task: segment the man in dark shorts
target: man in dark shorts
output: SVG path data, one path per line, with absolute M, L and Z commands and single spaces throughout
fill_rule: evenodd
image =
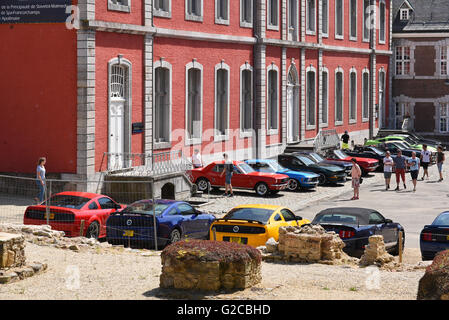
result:
M 429 179 L 428 168 L 431 158 L 431 153 L 428 149 L 427 151 L 427 145 L 425 144 L 423 144 L 423 149 L 421 153 L 421 164 L 423 168 L 423 175 L 421 180 L 424 180 L 424 178 L 427 174 L 427 179 Z
M 346 132 L 342 135 L 341 140 L 343 141 L 342 145 L 342 149 L 349 149 L 349 142 L 350 136 L 348 135 L 348 131 L 344 131 Z
M 402 154 L 402 150 L 399 150 L 397 156 L 393 159 L 395 168 L 395 173 L 396 177 L 397 187 L 395 190 L 398 191 L 399 189 L 399 185 L 400 179 L 401 177 L 404 185 L 404 189 L 406 189 L 405 179 L 406 159 Z
M 414 187 L 413 191 L 415 192 L 416 191 L 416 187 L 419 170 L 420 165 L 420 161 L 419 158 L 416 157 L 416 153 L 414 152 L 412 152 L 412 157 L 407 161 L 409 168 L 410 166 L 410 172 Z

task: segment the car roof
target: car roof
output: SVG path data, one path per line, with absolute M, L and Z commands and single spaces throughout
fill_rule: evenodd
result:
M 255 162 L 277 162 L 277 160 L 275 159 L 249 159 L 245 161 L 250 162 L 252 163 Z
M 60 195 L 68 195 L 82 197 L 91 199 L 102 196 L 109 197 L 101 194 L 99 194 L 86 192 L 70 191 L 64 191 L 66 192 L 61 192 L 53 195 L 53 196 Z
M 359 221 L 359 224 L 368 224 L 369 220 L 369 215 L 373 212 L 377 212 L 377 211 L 373 209 L 354 207 L 340 207 L 336 208 L 328 208 L 323 210 L 316 215 L 315 218 L 319 217 L 326 214 L 346 214 L 353 215 L 357 217 Z
M 278 209 L 284 208 L 286 207 L 276 205 L 260 204 L 244 204 L 246 205 L 241 205 L 234 207 L 234 209 L 239 208 L 249 208 L 266 209 L 272 210 L 274 211 Z
M 164 204 L 171 205 L 177 203 L 187 203 L 183 201 L 174 200 L 164 199 L 155 199 L 155 203 L 158 204 Z M 144 199 L 133 202 L 135 203 L 146 202 L 151 203 L 154 201 L 151 199 Z

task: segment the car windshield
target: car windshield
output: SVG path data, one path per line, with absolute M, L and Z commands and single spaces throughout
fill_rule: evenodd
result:
M 343 159 L 348 157 L 349 156 L 342 151 L 340 150 L 334 150 L 334 154 L 340 159 Z
M 256 171 L 252 168 L 252 167 L 245 163 L 241 163 L 237 166 L 246 174 Z
M 234 208 L 227 214 L 222 219 L 229 220 L 233 219 L 238 220 L 252 220 L 260 222 L 264 224 L 266 224 L 273 213 L 274 211 L 270 209 L 256 208 Z
M 369 148 L 377 154 L 381 156 L 384 156 L 385 154 L 385 152 L 384 152 L 379 149 L 375 147 L 373 147 Z
M 315 218 L 312 223 L 316 224 L 327 223 L 342 223 L 353 224 L 357 224 L 357 216 L 346 214 L 325 214 Z
M 446 213 L 446 214 L 439 215 L 434 221 L 432 224 L 432 225 L 449 226 L 449 214 Z
M 412 144 L 417 144 L 416 141 L 415 141 L 411 138 L 410 137 L 406 137 L 405 140 L 407 143 Z
M 319 154 L 315 153 L 313 153 L 309 154 L 318 162 L 320 162 L 324 161 L 324 157 L 323 159 Z
M 85 204 L 91 200 L 91 199 L 88 198 L 71 195 L 56 195 L 52 197 L 51 197 L 49 201 L 51 206 L 55 207 L 59 207 L 75 209 L 81 209 Z
M 268 162 L 269 166 L 276 172 L 287 171 L 287 169 L 285 168 L 276 161 L 272 161 Z
M 153 213 L 153 203 L 150 201 L 140 201 L 132 204 L 128 206 L 122 211 L 119 213 L 132 214 L 141 214 L 152 215 Z M 164 204 L 156 203 L 154 209 L 156 216 L 160 216 L 169 206 L 169 204 Z
M 311 165 L 315 164 L 315 162 L 307 157 L 305 156 L 298 156 L 298 159 L 302 161 L 304 164 L 308 166 Z

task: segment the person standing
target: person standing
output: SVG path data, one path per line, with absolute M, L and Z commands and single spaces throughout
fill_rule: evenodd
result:
M 343 141 L 342 145 L 342 149 L 349 149 L 349 143 L 348 145 L 350 137 L 348 133 L 348 131 L 345 131 L 341 138 L 342 142 Z
M 386 191 L 390 189 L 390 184 L 393 166 L 394 165 L 393 158 L 392 160 L 389 150 L 388 152 L 387 150 L 386 155 L 383 160 L 384 170 L 384 175 L 386 187 Z
M 393 159 L 395 170 L 395 171 L 397 186 L 395 190 L 397 191 L 399 190 L 399 186 L 400 178 L 402 178 L 404 189 L 406 189 L 405 178 L 406 158 L 402 155 L 402 151 L 400 150 L 399 149 L 397 156 Z
M 359 198 L 360 179 L 362 172 L 361 174 L 361 170 L 355 158 L 352 158 L 352 164 L 353 164 L 351 172 L 352 182 L 352 187 L 354 190 L 354 194 L 353 198 L 350 199 L 352 200 L 358 200 Z
M 226 153 L 223 154 L 224 160 L 224 169 L 221 175 L 225 174 L 225 191 L 224 196 L 234 197 L 232 186 L 231 180 L 232 180 L 233 171 L 234 167 L 232 161 L 231 161 Z M 228 195 L 228 189 L 230 193 Z
M 195 149 L 192 158 L 192 163 L 194 168 L 199 168 L 203 167 L 202 157 L 201 156 L 198 149 Z
M 44 201 L 46 184 L 46 180 L 45 174 L 46 176 L 46 171 L 45 167 L 46 159 L 45 157 L 41 157 L 40 159 L 39 157 L 38 164 L 36 170 L 36 176 L 37 180 L 36 180 L 39 190 L 37 197 L 35 199 L 37 203 L 41 203 Z
M 408 164 L 410 168 L 410 172 L 412 180 L 414 187 L 413 191 L 415 192 L 416 190 L 417 178 L 418 178 L 420 163 L 420 159 L 416 157 L 416 152 L 412 152 L 412 157 L 408 160 Z
M 437 165 L 440 178 L 438 181 L 440 182 L 443 181 L 442 167 L 445 160 L 445 157 L 442 146 L 438 146 L 437 149 L 438 150 L 437 155 Z
M 423 169 L 423 175 L 421 180 L 424 180 L 424 178 L 427 174 L 427 179 L 429 179 L 428 168 L 428 167 L 430 163 L 431 156 L 431 152 L 428 150 L 427 149 L 427 145 L 425 144 L 423 144 L 423 149 L 421 153 L 421 161 Z

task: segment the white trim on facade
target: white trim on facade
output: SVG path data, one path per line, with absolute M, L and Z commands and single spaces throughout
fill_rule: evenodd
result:
M 279 89 L 280 85 L 279 81 L 280 77 L 279 70 L 278 66 L 273 63 L 272 63 L 267 67 L 266 68 L 266 75 L 267 79 L 266 86 L 266 104 L 267 108 L 266 115 L 267 113 L 266 125 L 267 135 L 275 135 L 279 133 L 279 125 L 280 121 L 279 112 Z M 277 121 L 276 128 L 272 129 L 270 129 L 271 113 L 269 99 L 270 95 L 269 94 L 270 87 L 269 86 L 269 80 L 270 82 L 269 75 L 270 71 L 275 71 L 277 76 L 277 81 L 275 91 L 276 89 L 276 117 Z
M 279 17 L 280 15 L 280 9 L 279 0 L 267 0 L 266 11 L 266 26 L 267 30 L 278 31 L 279 31 L 280 25 Z M 271 3 L 276 4 L 276 13 L 273 17 L 276 17 L 276 24 L 271 23 L 274 21 L 270 21 L 270 17 L 273 16 L 271 4 Z
M 335 0 L 334 5 L 335 5 L 334 12 L 334 33 L 335 39 L 339 40 L 343 40 L 344 38 L 344 26 L 345 22 L 344 7 L 344 0 Z M 342 8 L 341 9 L 341 30 L 342 32 L 340 36 L 337 32 L 337 29 L 338 31 L 337 25 L 337 1 L 341 1 Z
M 349 102 L 348 115 L 348 119 L 350 124 L 353 124 L 357 123 L 357 118 L 358 114 L 357 110 L 358 110 L 357 106 L 358 104 L 358 80 L 357 71 L 355 67 L 352 67 L 349 72 Z M 354 113 L 353 115 L 351 111 L 351 107 L 353 102 L 352 92 L 353 86 L 351 76 L 351 74 L 355 74 L 355 108 Z M 353 116 L 352 118 L 350 117 Z
M 186 64 L 185 69 L 185 127 L 186 131 L 185 140 L 185 146 L 192 145 L 202 144 L 202 137 L 203 115 L 203 66 L 194 59 L 193 61 Z M 188 84 L 189 84 L 188 73 L 190 69 L 196 69 L 200 70 L 200 91 L 199 96 L 200 118 L 200 122 L 198 130 L 199 130 L 199 137 L 194 137 L 192 138 L 188 137 L 188 122 L 187 124 L 188 118 L 189 94 L 188 89 L 189 91 Z
M 326 82 L 327 86 L 326 87 L 326 92 L 327 104 L 326 106 L 322 103 L 321 102 L 322 107 L 322 111 L 326 108 L 326 122 L 323 121 L 323 117 L 321 117 L 322 124 L 321 122 L 320 126 L 323 128 L 324 127 L 328 127 L 329 123 L 329 71 L 326 67 L 322 67 L 321 74 L 322 79 L 324 79 L 323 73 L 326 73 Z M 322 88 L 322 96 L 321 100 L 323 101 L 324 91 Z
M 379 44 L 385 44 L 386 42 L 386 37 L 387 31 L 386 26 L 387 26 L 386 1 L 384 0 L 379 0 L 379 38 Z M 384 12 L 384 19 L 383 23 L 384 27 L 383 40 L 381 38 L 382 33 L 381 32 L 382 28 L 381 30 L 381 7 L 383 4 Z
M 339 126 L 343 125 L 344 121 L 344 75 L 344 71 L 341 67 L 337 67 L 335 70 L 334 75 L 334 107 L 334 124 L 335 126 Z M 341 121 L 337 120 L 337 84 L 336 86 L 337 80 L 337 73 L 341 73 L 342 75 L 341 79 L 342 77 L 341 100 Z
M 245 28 L 253 28 L 253 21 L 254 20 L 253 13 L 253 1 L 251 0 L 240 0 L 240 27 Z M 250 13 L 250 21 L 244 21 L 243 13 L 244 9 L 243 9 L 246 3 L 247 2 L 248 2 L 250 7 L 249 11 Z
M 215 90 L 214 101 L 214 142 L 229 140 L 230 114 L 230 85 L 231 87 L 230 80 L 230 67 L 222 60 L 221 62 L 215 65 L 214 70 L 214 86 Z M 217 74 L 219 70 L 226 70 L 227 74 L 226 102 L 227 106 L 226 119 L 227 126 L 226 124 L 225 134 L 219 134 L 217 127 L 218 103 L 217 98 L 218 92 L 218 88 L 217 84 L 218 84 Z
M 129 13 L 131 12 L 131 0 L 108 0 L 108 10 L 113 11 L 117 11 Z
M 154 150 L 161 149 L 171 148 L 172 132 L 172 89 L 173 85 L 172 70 L 172 65 L 164 59 L 162 57 L 160 60 L 154 61 L 153 66 L 154 73 L 153 90 L 153 115 L 156 116 L 156 93 L 155 95 L 156 89 L 156 68 L 163 68 L 169 71 L 169 105 L 168 104 L 169 112 L 168 110 L 169 117 L 168 121 L 169 131 L 168 141 L 154 141 Z M 156 127 L 153 123 L 153 131 Z M 153 137 L 157 137 L 155 133 L 153 133 Z
M 361 108 L 362 122 L 368 122 L 370 117 L 370 110 L 369 112 L 370 106 L 370 72 L 369 70 L 366 66 L 362 71 L 362 75 L 361 79 L 362 83 L 362 96 L 361 94 L 362 99 Z M 368 83 L 367 88 L 365 88 L 365 74 L 367 74 Z M 368 117 L 364 117 L 364 115 L 365 107 L 368 115 Z M 365 95 L 367 95 L 367 102 L 366 107 L 364 103 L 365 99 Z
M 204 11 L 203 6 L 203 0 L 185 0 L 185 20 L 190 21 L 203 22 Z M 199 5 L 200 14 L 189 13 L 188 11 L 189 5 L 189 1 L 191 4 L 191 1 L 196 1 L 197 5 L 198 3 Z
M 321 28 L 321 36 L 324 38 L 328 38 L 329 36 L 329 0 L 321 0 L 321 18 L 319 24 L 320 22 Z M 326 9 L 327 9 L 325 14 L 326 16 L 327 25 L 327 29 L 325 30 L 322 23 L 324 20 L 324 12 L 323 7 L 325 3 L 326 5 Z
M 306 130 L 311 130 L 316 129 L 317 117 L 317 73 L 316 69 L 313 65 L 309 65 L 306 69 L 306 80 L 304 84 L 306 88 Z M 314 104 L 313 108 L 314 110 L 314 114 L 313 118 L 314 122 L 312 125 L 309 121 L 309 105 L 308 84 L 308 76 L 309 72 L 313 73 L 314 75 L 314 94 L 313 92 L 314 100 Z
M 157 17 L 167 18 L 171 18 L 172 8 L 172 1 L 170 0 L 164 0 L 164 4 L 164 9 L 156 8 L 156 2 L 153 2 L 153 15 Z M 165 8 L 167 9 L 165 10 L 164 10 Z
M 253 84 L 254 74 L 253 67 L 248 63 L 244 63 L 240 68 L 240 91 L 239 89 L 240 97 L 240 138 L 243 138 L 252 137 L 253 131 L 253 125 L 254 121 L 253 116 L 253 107 L 254 95 Z M 246 131 L 243 127 L 243 117 L 244 113 L 243 106 L 243 71 L 250 71 L 251 73 L 251 84 L 250 88 L 251 92 L 251 101 L 250 106 L 251 110 L 250 114 L 251 116 L 250 123 L 251 121 L 250 127 Z
M 228 25 L 230 24 L 230 1 L 233 1 L 231 0 L 215 0 L 215 24 Z M 226 11 L 227 9 L 226 16 L 227 17 L 219 17 L 219 6 L 221 1 L 225 1 Z
M 317 0 L 306 0 L 306 34 L 309 35 L 316 35 L 317 31 Z M 309 28 L 310 26 L 310 19 L 309 2 L 312 1 L 313 1 L 314 6 L 313 17 L 313 30 Z
M 358 2 L 357 0 L 350 0 L 349 3 L 348 7 L 349 11 L 349 37 L 350 41 L 357 41 L 358 35 Z M 355 28 L 355 36 L 352 36 L 353 31 L 352 20 L 352 5 L 351 5 L 353 1 L 355 1 L 355 7 L 356 5 L 355 12 L 355 21 L 356 19 Z

